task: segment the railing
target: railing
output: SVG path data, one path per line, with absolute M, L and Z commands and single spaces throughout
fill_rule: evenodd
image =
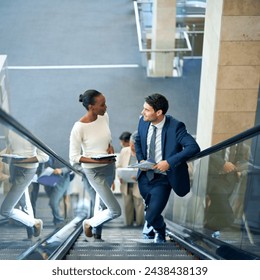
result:
M 193 243 L 208 249 L 210 248 L 209 243 L 217 241 L 220 245 L 214 248 L 214 254 L 218 254 L 222 258 L 250 258 L 248 253 L 260 257 L 260 241 L 259 237 L 260 229 L 260 191 L 259 187 L 260 177 L 260 126 L 256 126 L 229 139 L 202 151 L 188 161 L 191 181 L 191 192 L 182 199 L 173 193 L 165 213 L 168 220 L 187 229 L 185 233 L 191 232 L 195 237 Z M 238 249 L 245 252 L 242 254 L 238 253 Z
M 238 135 L 202 151 L 188 161 L 191 183 L 191 192 L 184 197 L 180 198 L 172 192 L 170 199 L 164 213 L 167 220 L 171 223 L 178 225 L 175 234 L 181 238 L 181 229 L 186 228 L 186 234 L 194 236 L 193 245 L 197 242 L 199 246 L 209 248 L 209 243 L 219 242 L 219 246 L 215 246 L 214 254 L 218 254 L 222 259 L 233 248 L 241 250 L 249 254 L 260 257 L 259 239 L 260 227 L 260 191 L 259 187 L 260 177 L 260 126 L 256 126 Z M 61 165 L 71 169 L 77 175 L 81 173 L 60 157 L 51 149 L 33 135 L 17 121 L 5 112 L 0 109 L 1 134 L 6 135 L 9 130 L 14 131 L 50 156 L 55 158 Z M 87 192 L 81 192 L 85 185 L 80 185 L 76 203 L 72 202 L 74 211 L 66 216 L 67 228 L 72 232 L 76 224 L 80 222 L 83 216 L 88 215 L 89 206 L 85 204 L 89 197 Z M 15 227 L 0 227 L 1 231 L 0 245 L 13 235 L 12 231 L 15 230 L 16 236 L 12 243 L 17 245 L 26 235 L 25 229 L 19 230 Z M 49 225 L 50 230 L 55 231 L 55 228 L 50 220 L 50 216 L 41 216 L 47 206 L 35 209 L 44 220 L 45 224 Z M 2 181 L 0 188 L 0 204 L 8 192 L 10 186 L 8 181 Z M 224 167 L 227 155 L 231 156 L 235 148 L 238 154 L 233 154 L 236 160 L 231 160 L 234 166 Z M 60 242 L 63 234 L 55 237 Z M 235 252 L 231 257 L 242 257 Z M 205 240 L 202 245 L 201 239 Z
M 37 183 L 37 178 L 28 177 L 28 184 L 31 184 L 25 190 L 25 192 L 15 191 L 15 196 L 18 200 L 15 207 L 33 217 L 43 221 L 44 228 L 41 237 L 43 239 L 50 235 L 52 236 L 58 228 L 67 224 L 69 226 L 74 223 L 78 223 L 83 217 L 87 217 L 90 213 L 89 193 L 87 191 L 89 187 L 80 169 L 73 166 L 54 151 L 34 135 L 26 128 L 9 114 L 0 109 L 0 127 L 1 141 L 0 162 L 1 166 L 0 175 L 0 207 L 5 203 L 7 206 L 6 198 L 12 186 L 10 179 L 16 177 L 17 172 L 22 172 L 21 167 L 20 170 L 13 168 L 14 164 L 10 165 L 8 157 L 4 157 L 5 154 L 10 156 L 8 149 L 10 141 L 18 147 L 36 147 L 39 156 L 39 151 L 47 155 L 46 159 L 52 159 L 50 161 L 43 163 L 44 167 L 37 169 L 37 174 L 41 173 L 45 167 L 58 168 L 67 171 L 65 173 L 73 176 L 63 175 L 56 175 L 62 184 L 59 188 L 63 198 L 60 202 L 60 206 L 56 205 L 60 211 L 60 217 L 57 218 L 57 212 L 54 216 L 53 209 L 48 204 L 48 200 L 51 195 L 50 193 L 53 186 L 48 185 L 44 186 Z M 27 241 L 35 241 L 35 247 L 39 241 L 37 236 L 35 239 L 30 228 L 20 224 L 18 220 L 1 216 L 0 221 L 1 235 L 0 239 L 0 259 L 14 259 L 19 258 L 19 253 L 25 252 L 32 244 Z M 63 234 L 58 239 L 60 243 L 66 236 Z M 27 202 L 31 200 L 32 208 Z M 10 236 L 12 236 L 12 241 L 10 244 Z M 11 252 L 15 249 L 15 255 Z M 3 253 L 1 248 L 5 248 Z
M 201 57 L 202 51 L 204 28 L 204 22 L 205 14 L 195 14 L 191 15 L 183 14 L 176 14 L 176 21 L 175 44 L 174 48 L 152 48 L 152 37 L 150 39 L 152 32 L 153 2 L 154 1 L 134 1 L 134 6 L 138 44 L 140 53 L 146 56 L 142 56 L 143 64 L 147 69 L 147 75 L 156 77 L 157 73 L 154 74 L 152 69 L 153 67 L 152 57 L 155 55 L 160 55 L 161 69 L 165 64 L 165 71 L 159 71 L 163 74 L 159 74 L 159 76 L 173 76 L 178 77 L 182 76 L 183 60 L 184 56 L 193 57 Z M 169 70 L 169 63 L 172 64 L 172 74 Z M 185 3 L 180 2 L 179 5 L 187 5 L 186 0 Z M 202 2 L 204 9 L 205 11 L 205 3 Z M 172 63 L 169 61 L 172 60 Z M 194 5 L 195 9 L 196 5 Z
M 27 139 L 30 142 L 41 150 L 61 163 L 76 173 L 80 175 L 83 175 L 78 170 L 71 166 L 72 165 L 58 155 L 50 148 L 46 145 L 21 124 L 15 119 L 10 115 L 4 111 L 5 110 L 0 109 L 0 123 L 6 127 L 4 128 L 7 128 L 13 130 L 17 133 L 22 137 Z

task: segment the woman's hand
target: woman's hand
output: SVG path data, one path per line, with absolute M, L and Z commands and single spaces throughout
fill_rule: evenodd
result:
M 112 145 L 110 143 L 107 150 L 108 155 L 109 154 L 114 154 L 114 149 Z

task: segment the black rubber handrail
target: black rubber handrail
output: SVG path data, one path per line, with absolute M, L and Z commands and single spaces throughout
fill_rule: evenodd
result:
M 196 160 L 214 153 L 230 146 L 246 140 L 260 134 L 260 125 L 258 125 L 256 126 L 251 128 L 228 139 L 223 141 L 204 150 L 198 153 L 188 160 L 190 162 Z
M 173 222 L 167 219 L 167 224 L 168 226 L 166 231 L 168 236 L 180 244 L 189 251 L 193 252 L 195 255 L 200 256 L 201 259 L 224 260 L 260 260 L 259 256 L 249 251 L 238 248 L 226 242 L 221 240 L 197 231 L 195 230 Z
M 0 121 L 6 125 L 11 129 L 14 130 L 22 136 L 27 138 L 30 142 L 49 155 L 52 156 L 61 162 L 66 166 L 78 174 L 82 176 L 82 173 L 80 172 L 72 166 L 65 160 L 59 156 L 51 149 L 36 137 L 27 129 L 10 115 L 0 108 Z M 194 156 L 188 160 L 189 162 L 209 155 L 225 148 L 253 137 L 260 134 L 260 125 L 251 128 L 230 138 L 210 147 L 198 153 Z
M 43 151 L 47 154 L 53 157 L 78 174 L 82 175 L 78 170 L 71 166 L 68 162 L 58 155 L 51 149 L 36 137 L 27 129 L 17 121 L 11 116 L 0 108 L 0 123 L 2 123 L 9 128 L 13 130 L 25 138 L 34 145 Z M 200 152 L 193 157 L 188 160 L 193 161 L 209 155 L 227 147 L 251 138 L 260 134 L 260 125 L 258 125 L 224 141 L 213 146 Z M 55 255 L 51 256 L 51 258 L 57 258 L 58 252 L 55 252 Z M 64 249 L 62 249 L 63 254 Z

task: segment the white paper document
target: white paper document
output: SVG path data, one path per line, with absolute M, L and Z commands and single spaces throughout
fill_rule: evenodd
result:
M 132 168 L 126 167 L 128 168 L 117 168 L 117 173 L 118 177 L 122 179 L 124 182 L 131 183 L 136 183 L 136 178 L 138 169 L 136 168 Z
M 157 163 L 153 162 L 152 162 L 148 160 L 144 161 L 143 161 L 139 163 L 128 166 L 131 168 L 135 168 L 148 169 L 153 169 L 153 166 Z

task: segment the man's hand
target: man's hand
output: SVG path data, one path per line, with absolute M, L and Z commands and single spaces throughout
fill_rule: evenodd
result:
M 161 161 L 154 166 L 153 169 L 156 169 L 160 171 L 161 172 L 167 172 L 165 171 L 169 170 L 170 166 L 168 162 L 166 160 L 162 160 L 164 161 Z
M 61 168 L 57 168 L 53 170 L 53 174 L 58 175 L 62 175 L 62 169 Z
M 224 172 L 227 173 L 233 172 L 236 171 L 236 167 L 233 163 L 229 162 L 225 162 L 224 166 L 223 167 Z

